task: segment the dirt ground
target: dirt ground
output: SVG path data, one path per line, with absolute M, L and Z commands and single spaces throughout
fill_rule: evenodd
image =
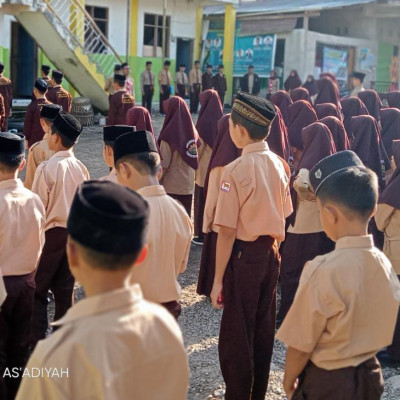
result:
M 223 399 L 220 394 L 223 387 L 223 380 L 220 372 L 218 358 L 218 337 L 221 312 L 214 309 L 206 298 L 196 294 L 196 289 L 201 251 L 201 247 L 193 244 L 191 250 L 187 271 L 179 279 L 183 289 L 182 298 L 182 313 L 179 323 L 182 329 L 190 361 L 191 381 L 188 400 Z M 98 128 L 85 128 L 76 149 L 76 155 L 89 169 L 92 179 L 96 179 L 107 174 L 108 170 L 102 159 L 102 131 Z M 266 399 L 271 400 L 285 399 L 282 385 L 285 351 L 284 346 L 276 340 L 274 350 L 269 387 Z M 391 400 L 400 399 L 400 368 L 398 369 L 384 369 L 384 375 L 386 382 L 383 400 Z M 152 117 L 157 137 L 162 126 L 163 117 L 157 115 Z M 77 285 L 75 296 L 77 300 L 83 297 L 83 289 Z

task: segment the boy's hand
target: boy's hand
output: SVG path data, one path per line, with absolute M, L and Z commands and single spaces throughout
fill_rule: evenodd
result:
M 289 400 L 291 400 L 296 389 L 297 389 L 298 385 L 298 379 L 296 379 L 294 383 L 289 383 L 284 380 L 283 384 L 286 395 L 288 399 Z
M 221 283 L 214 283 L 213 286 L 212 291 L 210 295 L 213 306 L 217 309 L 223 309 L 224 305 L 222 299 L 223 284 Z

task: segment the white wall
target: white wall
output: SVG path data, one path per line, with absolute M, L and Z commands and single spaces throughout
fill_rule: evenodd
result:
M 9 49 L 11 48 L 11 23 L 12 21 L 16 21 L 14 17 L 12 15 L 6 14 L 4 12 L 0 7 L 0 46 Z

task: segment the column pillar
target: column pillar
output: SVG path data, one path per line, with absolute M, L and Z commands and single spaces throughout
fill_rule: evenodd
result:
M 227 91 L 225 99 L 225 102 L 231 104 L 232 95 L 233 89 L 233 79 L 234 57 L 234 51 L 236 19 L 236 8 L 232 4 L 228 4 L 225 6 L 224 29 L 224 37 L 223 58 L 223 62 L 225 69 L 225 73 L 227 81 Z
M 201 55 L 202 35 L 203 15 L 203 8 L 200 6 L 198 6 L 196 12 L 196 34 L 194 46 L 194 56 L 195 60 L 200 60 Z
M 130 26 L 127 27 L 130 29 L 129 38 L 129 56 L 132 57 L 138 56 L 138 30 L 139 4 L 139 0 L 130 0 Z

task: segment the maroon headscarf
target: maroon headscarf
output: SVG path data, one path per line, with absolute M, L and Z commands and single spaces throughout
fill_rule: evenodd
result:
M 313 108 L 309 102 L 303 100 L 299 100 L 288 107 L 289 119 L 288 133 L 290 145 L 299 149 L 303 149 L 303 143 L 301 133 L 303 128 L 317 121 L 317 116 Z
M 319 122 L 315 122 L 303 129 L 302 132 L 303 148 L 304 146 L 303 154 L 298 167 L 299 170 L 303 168 L 310 170 L 314 167 L 314 165 L 324 158 L 336 153 L 336 148 L 330 131 L 327 126 Z
M 338 87 L 332 80 L 331 78 L 327 77 L 323 77 L 317 81 L 317 86 L 319 91 L 317 96 L 315 100 L 315 105 L 320 104 L 327 103 L 331 103 L 337 106 L 340 111 L 341 107 Z
M 198 133 L 193 123 L 187 104 L 181 97 L 174 96 L 164 101 L 163 105 L 166 114 L 163 126 L 158 139 L 158 144 L 164 141 L 170 145 L 174 149 L 178 151 L 183 160 L 191 167 L 196 170 L 198 166 L 197 147 L 200 145 Z
M 308 90 L 303 87 L 299 87 L 290 91 L 290 96 L 293 102 L 300 100 L 305 100 L 311 103 L 310 95 L 309 94 Z
M 387 95 L 386 95 L 389 106 L 390 107 L 400 109 L 400 91 L 394 91 L 387 93 Z
M 292 90 L 301 86 L 303 84 L 302 83 L 297 71 L 296 70 L 292 70 L 290 73 L 290 74 L 284 83 L 284 88 L 288 91 Z
M 315 106 L 315 110 L 319 119 L 326 118 L 324 117 L 332 116 L 342 120 L 342 116 L 340 111 L 338 110 L 337 106 L 331 103 L 325 103 L 321 104 L 318 104 Z
M 362 101 L 357 97 L 350 97 L 341 101 L 343 115 L 345 116 L 343 121 L 346 131 L 348 135 L 349 139 L 353 139 L 351 121 L 352 117 L 362 115 L 369 115 L 368 110 Z
M 393 142 L 391 151 L 393 155 L 396 166 L 396 169 L 379 199 L 379 203 L 384 203 L 389 205 L 399 210 L 400 210 L 400 140 L 395 140 Z
M 375 90 L 367 89 L 369 90 L 362 91 L 358 93 L 358 96 L 365 105 L 370 115 L 374 117 L 379 124 L 380 118 L 380 109 L 384 107 L 383 106 L 380 98 L 378 94 Z
M 289 95 L 286 91 L 280 90 L 271 95 L 271 102 L 279 108 L 280 110 L 286 126 L 288 126 L 289 125 L 288 108 L 293 103 Z
M 313 75 L 308 75 L 306 82 L 303 84 L 303 88 L 307 89 L 309 93 L 310 96 L 313 96 L 318 93 L 316 82 Z
M 381 123 L 382 127 L 381 136 L 384 147 L 389 158 L 392 156 L 392 141 L 400 139 L 400 110 L 396 108 L 385 108 L 387 109 L 382 109 L 380 113 L 381 117 Z
M 320 74 L 320 79 L 323 78 L 328 78 L 332 80 L 337 87 L 339 87 L 339 85 L 335 74 L 331 72 L 325 72 Z
M 332 116 L 328 116 L 318 121 L 327 126 L 331 133 L 336 147 L 336 151 L 350 150 L 350 143 L 343 124 L 341 120 L 336 117 Z
M 352 149 L 360 158 L 365 165 L 376 173 L 379 181 L 379 185 L 382 191 L 384 185 L 384 179 L 383 175 L 384 171 L 384 156 L 381 151 L 379 128 L 375 118 L 371 116 L 357 116 L 352 118 L 351 125 L 352 123 L 352 130 L 354 137 L 354 141 L 352 144 Z
M 196 128 L 200 137 L 213 149 L 215 139 L 217 135 L 217 123 L 223 115 L 223 108 L 217 91 L 212 89 L 208 89 L 200 93 L 199 99 L 201 107 L 197 121 Z
M 267 138 L 267 142 L 271 150 L 276 154 L 282 158 L 287 162 L 289 162 L 290 154 L 290 146 L 287 131 L 287 129 L 280 111 L 278 107 L 276 107 L 276 116 L 271 124 L 271 128 L 269 136 Z

